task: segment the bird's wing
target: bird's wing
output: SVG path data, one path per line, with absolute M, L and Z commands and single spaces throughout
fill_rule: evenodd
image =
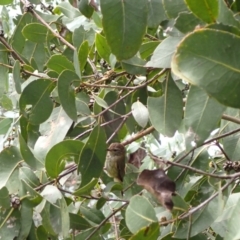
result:
M 120 179 L 123 183 L 123 179 L 125 174 L 125 162 L 123 161 L 119 162 L 117 162 L 118 174 L 119 181 Z

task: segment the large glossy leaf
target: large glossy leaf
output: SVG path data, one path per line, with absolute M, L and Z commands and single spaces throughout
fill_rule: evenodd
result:
M 240 53 L 238 46 L 240 43 L 240 37 L 236 35 L 225 32 L 207 29 L 197 31 L 187 36 L 179 45 L 173 59 L 172 65 L 174 72 L 185 80 L 204 89 L 209 95 L 217 99 L 222 104 L 233 107 L 240 107 L 240 64 L 237 60 Z
M 166 17 L 162 1 L 156 0 L 149 0 L 148 3 L 148 27 L 152 28 L 156 28 L 159 25 L 161 21 L 165 20 L 168 17 Z
M 82 142 L 75 140 L 66 140 L 57 144 L 52 148 L 50 150 L 47 154 L 45 161 L 45 165 L 47 172 L 50 177 L 55 178 L 63 171 L 65 165 L 65 161 L 69 160 L 77 162 L 79 159 L 79 155 L 84 145 Z
M 59 234 L 61 234 L 65 240 L 69 235 L 69 230 L 70 226 L 69 213 L 67 209 L 67 205 L 65 199 L 57 188 L 58 187 L 51 186 L 47 186 L 43 191 L 41 194 L 47 201 L 45 204 L 44 210 L 42 214 L 43 214 L 44 223 L 46 230 L 53 233 L 54 235 Z
M 83 186 L 89 183 L 92 179 L 92 178 L 96 178 L 100 177 L 101 173 L 102 173 L 106 155 L 106 138 L 104 130 L 100 126 L 96 126 L 91 133 L 91 134 L 88 140 L 84 146 L 81 152 L 78 167 L 78 171 L 81 172 L 82 179 L 81 186 Z
M 198 18 L 193 14 L 191 13 L 183 12 L 182 14 L 181 12 L 175 21 L 174 27 L 175 27 L 180 31 L 183 33 L 193 32 L 192 31 L 197 27 L 203 26 L 206 24 Z
M 0 193 L 0 205 L 3 209 L 7 209 L 10 208 L 10 196 L 7 188 L 6 187 L 2 187 L 4 188 L 1 188 Z
M 88 18 L 90 18 L 92 15 L 94 11 L 94 8 L 90 5 L 89 0 L 81 0 L 79 4 L 79 9 L 82 14 Z
M 70 225 L 72 229 L 81 230 L 81 231 L 87 229 L 91 227 L 91 226 L 87 220 L 81 216 L 77 214 L 70 213 L 69 215 L 70 219 Z
M 162 41 L 154 51 L 150 61 L 148 63 L 147 61 L 146 67 L 163 68 L 170 68 L 171 64 L 172 57 L 175 51 L 177 46 L 181 40 L 183 38 L 181 37 L 168 37 Z
M 208 23 L 216 22 L 216 20 L 218 16 L 218 0 L 199 0 L 196 2 L 197 1 L 186 0 L 187 5 L 192 12 L 198 17 L 202 20 Z
M 182 93 L 175 84 L 169 72 L 165 82 L 165 88 L 163 96 L 155 98 L 149 96 L 147 105 L 149 112 L 149 117 L 151 122 L 154 127 L 158 132 L 168 136 L 173 136 L 175 132 L 179 127 L 182 119 L 183 109 Z
M 13 121 L 12 119 L 6 118 L 4 119 L 0 119 L 0 134 L 6 134 L 8 131 Z
M 34 153 L 42 160 L 44 159 L 48 151 L 52 147 L 56 144 L 60 142 L 64 139 L 72 124 L 72 121 L 61 107 L 58 107 L 53 110 L 53 112 L 48 120 L 48 121 L 41 125 L 41 130 L 42 136 L 38 137 L 37 141 L 34 148 Z
M 221 119 L 222 114 L 225 109 L 225 107 L 217 102 L 215 99 L 209 97 L 204 91 L 199 88 L 195 86 L 191 86 L 190 90 L 188 94 L 186 105 L 185 116 L 185 124 L 186 130 L 194 133 L 195 137 L 195 141 L 200 144 L 208 137 L 213 130 L 217 128 L 217 124 Z
M 74 71 L 74 67 L 72 63 L 72 62 L 69 61 L 66 56 L 57 54 L 52 56 L 51 57 L 46 64 L 48 68 L 58 73 L 59 75 L 62 71 L 66 70 L 70 70 Z
M 162 0 L 164 8 L 168 17 L 171 18 L 175 18 L 177 17 L 179 13 L 188 11 L 188 9 L 185 2 L 183 1 L 185 0 L 172 1 L 166 0 Z
M 62 72 L 58 79 L 58 88 L 59 98 L 62 106 L 65 111 L 72 120 L 76 120 L 77 118 L 77 113 L 75 99 L 75 92 L 73 86 L 70 85 L 75 81 L 80 81 L 79 77 L 75 72 L 67 70 L 66 70 Z
M 51 113 L 53 109 L 53 103 L 49 96 L 55 86 L 55 82 L 45 79 L 39 79 L 37 80 L 32 82 L 24 89 L 19 101 L 19 106 L 21 111 L 28 120 L 33 124 L 37 125 L 47 120 Z
M 147 125 L 149 117 L 148 109 L 139 101 L 133 103 L 131 109 L 132 107 L 132 114 L 134 118 L 139 125 L 144 128 Z
M 124 0 L 126 1 L 118 0 L 113 1 L 111 0 L 101 0 L 100 4 L 103 17 L 103 27 L 106 37 L 108 43 L 111 49 L 113 54 L 120 60 L 124 59 L 128 59 L 134 56 L 137 52 L 141 44 L 143 36 L 146 30 L 147 22 L 147 1 L 143 0 Z
M 13 172 L 18 166 L 18 165 L 22 159 L 21 155 L 19 151 L 16 147 L 11 147 L 4 149 L 0 154 L 0 189 L 6 185 Z
M 157 218 L 153 207 L 150 203 L 145 197 L 139 196 L 136 196 L 132 197 L 128 206 L 126 210 L 126 223 L 129 229 L 132 233 L 137 233 L 141 228 L 146 227 L 153 223 L 153 222 L 157 222 Z
M 53 38 L 53 34 L 49 31 L 47 27 L 41 24 L 37 23 L 30 23 L 23 28 L 22 32 L 24 36 L 24 37 L 33 42 L 39 43 L 43 43 L 46 42 L 47 39 L 49 39 Z
M 218 1 L 219 7 L 219 12 L 217 21 L 225 24 L 228 25 L 234 26 L 239 28 L 240 26 L 240 22 L 234 17 L 234 13 L 229 9 L 225 1 L 226 0 L 220 0 Z

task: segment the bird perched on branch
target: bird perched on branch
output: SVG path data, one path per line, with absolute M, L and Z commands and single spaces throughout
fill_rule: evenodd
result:
M 120 143 L 112 143 L 107 150 L 108 151 L 106 157 L 105 165 L 105 169 L 107 173 L 109 176 L 114 178 L 114 181 L 121 182 L 123 182 L 123 180 L 125 173 L 125 159 L 126 151 L 124 146 Z
M 167 208 L 167 209 L 172 210 L 174 205 L 172 201 L 172 196 L 176 195 L 175 194 L 176 187 L 175 182 L 170 179 L 165 173 L 163 169 L 157 169 L 153 170 L 143 170 L 139 175 L 137 180 L 137 184 L 144 187 L 144 188 L 156 197 L 161 204 Z

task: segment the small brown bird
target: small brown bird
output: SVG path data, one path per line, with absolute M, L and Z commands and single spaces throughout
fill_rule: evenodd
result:
M 125 173 L 125 159 L 126 151 L 124 146 L 120 143 L 112 143 L 107 150 L 108 150 L 105 163 L 105 168 L 109 176 L 114 178 L 114 181 L 121 182 L 123 182 L 123 180 Z
M 171 210 L 173 209 L 174 205 L 172 201 L 172 196 L 176 195 L 175 194 L 176 187 L 175 182 L 170 179 L 165 173 L 163 169 L 157 169 L 153 170 L 143 170 L 139 175 L 137 180 L 137 184 L 144 187 L 144 188 L 156 197 L 160 203 L 168 209 Z

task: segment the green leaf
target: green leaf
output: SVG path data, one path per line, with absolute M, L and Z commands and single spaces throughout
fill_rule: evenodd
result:
M 142 41 L 143 35 L 145 34 L 147 23 L 147 1 L 143 0 L 127 0 L 123 1 L 119 0 L 111 1 L 113 0 L 101 0 L 100 4 L 103 17 L 103 27 L 106 38 L 109 45 L 113 54 L 120 60 L 124 59 L 128 59 L 134 56 L 138 51 Z
M 45 79 L 39 79 L 37 80 L 32 82 L 25 87 L 19 101 L 19 106 L 22 113 L 26 117 L 27 117 L 30 123 L 37 125 L 47 120 L 49 117 L 53 109 L 53 103 L 49 96 L 55 86 L 55 82 Z
M 3 109 L 11 111 L 13 109 L 13 105 L 11 100 L 8 96 L 4 94 L 1 99 L 1 100 L 0 104 Z
M 165 82 L 165 90 L 163 96 L 157 98 L 149 97 L 147 105 L 149 112 L 149 117 L 152 124 L 157 131 L 167 136 L 173 136 L 175 132 L 179 127 L 182 119 L 183 109 L 182 93 L 175 84 L 172 78 L 170 73 L 168 73 L 167 78 Z
M 240 143 L 239 139 L 240 137 L 240 133 L 238 132 L 234 134 L 232 134 L 224 138 L 223 139 L 223 144 L 224 150 L 229 158 L 233 161 L 237 161 L 239 160 L 240 150 Z M 222 121 L 221 124 L 221 129 L 222 129 L 221 133 L 223 134 L 237 129 L 238 127 L 239 129 L 239 124 L 234 123 L 227 120 L 228 121 Z M 229 116 L 239 119 L 240 117 L 239 109 L 227 108 L 225 112 L 224 113 Z
M 97 33 L 96 35 L 95 42 L 96 48 L 98 53 L 100 57 L 104 59 L 106 62 L 110 64 L 110 58 L 111 50 L 108 45 L 105 37 L 104 37 L 100 34 Z
M 156 0 L 149 0 L 148 3 L 148 27 L 153 28 L 155 28 L 164 20 L 168 18 L 166 17 L 162 1 Z
M 105 133 L 102 127 L 98 126 L 96 126 L 92 131 L 88 140 L 84 146 L 81 152 L 78 167 L 78 172 L 81 172 L 82 179 L 81 186 L 84 186 L 89 183 L 92 179 L 93 178 L 99 178 L 103 170 L 104 163 L 105 161 L 106 153 L 105 149 L 107 149 L 106 144 L 106 138 Z
M 234 17 L 234 13 L 229 9 L 225 1 L 223 0 L 219 0 L 219 10 L 217 22 L 220 22 L 224 24 L 234 26 L 238 28 L 240 27 L 240 22 Z
M 196 212 L 192 217 L 191 228 L 191 232 L 190 237 L 194 236 L 200 233 L 210 226 L 214 221 L 220 215 L 219 213 L 218 198 L 214 198 L 208 205 L 203 207 L 200 211 Z M 184 220 L 180 222 L 174 235 L 174 238 L 178 238 L 185 239 L 187 238 L 188 230 L 189 230 L 189 226 Z
M 6 119 L 1 119 L 0 122 L 0 134 L 5 134 L 7 133 L 9 129 L 12 124 L 13 120 L 10 118 L 4 118 Z
M 34 147 L 34 152 L 38 158 L 39 159 L 43 160 L 45 157 L 48 151 L 49 150 L 56 144 L 60 142 L 65 138 L 68 131 L 72 124 L 72 121 L 61 107 L 55 107 L 53 111 L 47 122 L 43 123 L 41 126 L 41 132 L 42 136 L 38 138 L 36 143 Z M 31 131 L 36 131 L 36 129 L 31 129 Z
M 78 59 L 80 64 L 80 68 L 82 72 L 83 71 L 85 66 L 87 62 L 88 55 L 88 51 L 89 47 L 88 42 L 86 39 L 80 46 L 78 52 Z
M 152 223 L 148 226 L 143 228 L 133 236 L 132 235 L 131 240 L 149 240 L 147 239 L 155 240 L 155 239 L 157 240 L 159 236 L 160 232 L 159 225 L 157 222 L 154 222 Z
M 96 224 L 100 224 L 105 218 L 105 217 L 101 211 L 99 210 L 90 208 L 83 205 L 81 205 L 80 210 L 80 211 L 85 218 L 92 222 Z
M 177 46 L 181 40 L 183 38 L 181 37 L 168 37 L 162 41 L 154 51 L 150 61 L 148 63 L 147 61 L 146 67 L 163 68 L 169 68 L 171 67 L 171 63 L 172 57 L 175 51 Z
M 64 164 L 63 166 L 63 161 L 73 161 L 77 162 L 79 158 L 79 155 L 84 145 L 82 142 L 75 140 L 65 140 L 53 146 L 47 154 L 45 161 L 45 164 L 46 170 L 49 176 L 53 178 L 56 178 L 63 170 Z
M 89 45 L 92 46 L 94 44 L 95 40 L 95 33 L 93 29 L 92 28 L 88 31 L 85 30 L 83 26 L 80 26 L 80 27 L 74 30 L 73 35 L 73 43 L 77 50 L 79 48 L 82 43 L 86 40 L 87 40 Z
M 67 209 L 67 205 L 65 199 L 62 195 L 61 193 L 56 187 L 48 185 L 43 191 L 41 194 L 47 201 L 44 207 L 44 211 L 42 211 L 43 223 L 43 225 L 47 231 L 54 235 L 58 235 L 58 234 L 62 235 L 65 240 L 69 235 L 70 222 L 69 217 L 69 213 Z
M 84 218 L 77 214 L 69 213 L 70 221 L 70 227 L 71 229 L 80 230 L 82 231 L 83 230 L 90 228 L 91 226 L 88 221 Z
M 33 171 L 33 170 L 27 167 L 23 167 L 19 169 L 19 177 L 21 180 L 26 182 L 30 187 L 35 188 L 40 185 L 40 181 L 39 180 Z
M 0 5 L 8 5 L 13 3 L 13 0 L 1 0 L 0 3 Z
M 17 239 L 20 240 L 27 239 L 28 236 L 32 225 L 32 222 L 33 208 L 30 208 L 26 198 L 21 201 L 21 207 L 20 212 L 21 216 L 20 221 L 20 231 Z
M 75 196 L 79 196 L 80 197 L 84 194 L 90 194 L 91 192 L 92 189 L 93 191 L 94 186 L 98 183 L 98 179 L 93 179 L 93 180 L 83 187 L 75 191 L 74 194 Z
M 163 6 L 168 17 L 171 18 L 176 18 L 179 14 L 179 13 L 183 12 L 187 12 L 189 11 L 186 4 L 184 0 L 172 1 L 166 0 L 162 0 L 163 4 Z
M 75 80 L 75 82 L 80 81 L 79 76 L 74 72 L 68 70 L 64 70 L 60 75 L 58 79 L 58 89 L 59 99 L 63 108 L 70 118 L 75 121 L 77 120 L 77 113 L 75 99 L 75 92 L 73 86 L 71 85 Z
M 148 41 L 150 42 L 143 43 L 139 50 L 140 55 L 142 59 L 145 59 L 149 57 L 149 56 L 153 54 L 153 52 L 159 44 L 159 42 L 157 41 Z
M 55 54 L 57 55 L 52 55 L 51 57 L 46 64 L 48 68 L 60 74 L 65 70 L 70 70 L 75 71 L 73 64 L 69 61 L 67 57 L 63 55 Z
M 218 4 L 218 0 L 198 0 L 197 2 L 189 0 L 186 0 L 187 5 L 188 7 L 196 16 L 202 20 L 207 23 L 211 23 L 216 22 L 216 20 L 218 16 L 218 11 L 219 9 Z
M 37 23 L 30 23 L 23 28 L 22 33 L 24 36 L 24 37 L 33 42 L 39 43 L 43 43 L 46 42 L 47 39 L 51 40 L 54 36 L 49 30 L 47 27 L 41 24 Z
M 7 209 L 10 208 L 10 196 L 7 188 L 6 187 L 2 187 L 4 188 L 0 189 L 0 205 L 3 209 Z
M 11 146 L 11 147 L 4 149 L 0 154 L 0 189 L 6 185 L 13 172 L 18 166 L 18 165 L 22 160 L 22 158 L 19 151 L 16 147 Z
M 122 67 L 129 73 L 135 75 L 146 75 L 146 68 L 143 66 L 147 63 L 144 60 L 136 56 L 135 56 L 130 59 L 126 60 L 124 60 L 120 63 L 122 63 Z
M 24 139 L 21 134 L 22 133 L 18 133 L 19 138 L 20 150 L 22 156 L 24 160 L 31 168 L 35 170 L 40 167 L 43 167 L 42 163 L 36 159 L 34 155 L 26 143 Z
M 78 55 L 77 50 L 74 50 L 73 57 L 73 63 L 75 71 L 74 71 L 78 76 L 81 80 L 81 72 L 79 59 Z
M 126 222 L 127 226 L 132 233 L 136 233 L 144 227 L 146 227 L 153 223 L 153 222 L 157 222 L 157 218 L 153 207 L 150 203 L 145 197 L 139 196 L 135 196 L 130 199 L 130 202 L 126 210 Z
M 240 66 L 237 60 L 240 53 L 238 46 L 240 43 L 240 37 L 226 32 L 219 31 L 208 29 L 197 31 L 189 35 L 179 44 L 176 52 L 173 58 L 172 66 L 175 73 L 186 81 L 198 86 L 207 92 L 209 96 L 216 98 L 221 103 L 228 106 L 239 108 L 240 106 L 240 81 L 239 83 L 240 74 L 239 70 Z
M 76 17 L 81 16 L 81 15 L 79 11 L 76 7 L 72 7 L 74 6 L 69 2 L 60 2 L 62 3 L 58 4 L 54 10 L 54 12 L 58 13 L 59 12 L 63 13 L 65 16 L 71 19 L 72 19 Z
M 8 240 L 13 240 L 11 239 L 17 238 L 18 233 L 20 229 L 20 211 L 17 209 L 12 209 L 12 208 L 5 211 L 0 211 L 0 238 Z M 12 227 L 9 227 L 10 226 Z
M 225 109 L 225 107 L 217 102 L 215 99 L 209 98 L 205 92 L 199 88 L 195 86 L 191 86 L 190 90 L 187 97 L 186 107 L 185 114 L 185 124 L 186 130 L 193 132 L 195 136 L 194 138 L 197 143 L 200 144 L 208 137 L 212 131 L 218 127 L 217 124 L 221 119 L 222 114 Z
M 139 101 L 132 103 L 132 114 L 137 123 L 142 127 L 145 128 L 148 122 L 149 112 L 148 114 L 148 109 Z
M 18 94 L 21 94 L 21 80 L 22 82 L 20 75 L 20 68 L 21 70 L 20 62 L 17 60 L 14 65 L 13 70 L 13 79 L 15 84 L 15 88 Z
M 88 18 L 92 18 L 91 17 L 94 11 L 93 7 L 91 6 L 89 0 L 81 0 L 79 4 L 79 9 L 82 14 Z
M 177 29 L 183 33 L 186 33 L 194 31 L 196 27 L 200 27 L 205 25 L 205 23 L 203 22 L 193 14 L 192 13 L 188 13 L 185 12 L 181 13 L 180 13 L 176 20 L 174 25 Z

